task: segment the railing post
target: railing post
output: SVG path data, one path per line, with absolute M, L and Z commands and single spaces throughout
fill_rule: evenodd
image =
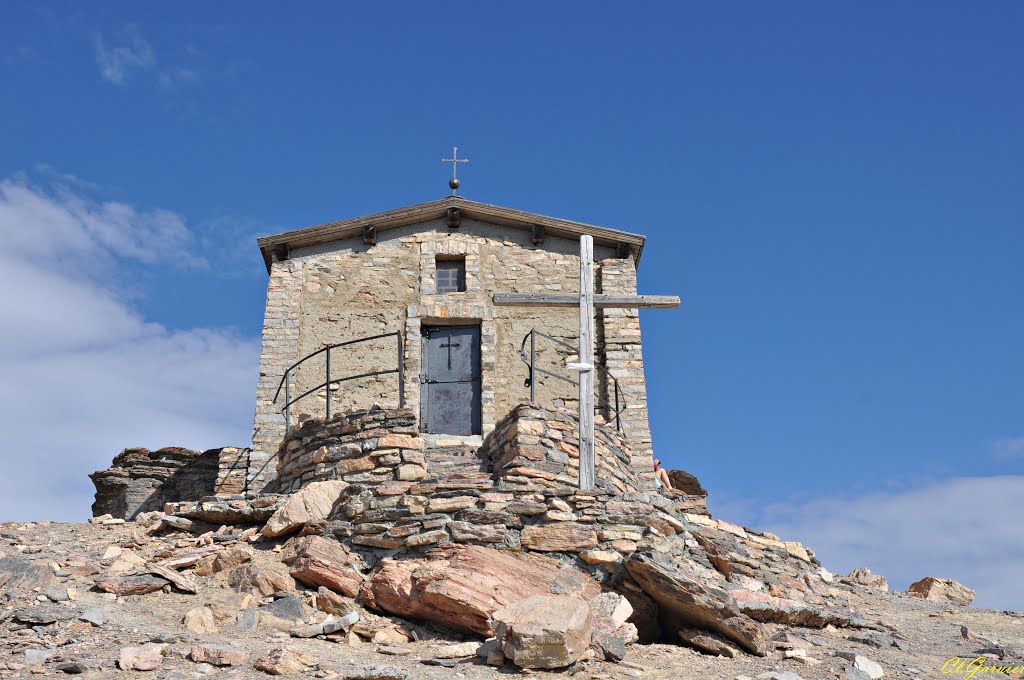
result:
M 535 328 L 531 328 L 530 338 L 531 336 L 530 375 L 530 402 L 535 404 L 535 387 L 536 383 L 535 374 Z
M 331 384 L 330 380 L 331 370 L 331 348 L 328 344 L 326 351 L 326 379 L 325 383 L 326 411 L 326 416 L 325 420 L 330 420 L 331 414 Z
M 612 377 L 614 387 L 615 405 L 616 431 L 621 432 L 620 403 L 619 396 L 619 387 L 617 379 Z
M 399 402 L 399 407 L 403 409 L 405 405 L 404 382 L 404 351 L 402 331 L 396 332 L 397 344 L 398 378 Z
M 291 403 L 290 396 L 290 379 L 291 375 L 290 370 L 285 372 L 285 419 L 286 423 L 285 434 L 286 436 L 290 431 L 290 407 Z

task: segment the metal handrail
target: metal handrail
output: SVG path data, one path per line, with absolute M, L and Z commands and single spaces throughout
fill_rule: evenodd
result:
M 330 418 L 331 408 L 330 389 L 331 385 L 367 377 L 397 373 L 398 377 L 399 407 L 405 407 L 404 380 L 404 345 L 401 331 L 395 331 L 328 345 L 304 357 L 291 365 L 284 373 L 271 403 L 276 403 L 283 387 L 285 394 L 285 403 L 281 410 L 285 414 L 286 432 L 291 430 L 290 407 L 299 400 L 321 389 L 325 389 L 326 411 L 326 419 Z M 367 372 L 340 378 L 331 379 L 331 350 L 356 344 L 394 336 L 397 342 L 397 369 Z M 290 397 L 290 379 L 295 369 L 305 362 L 322 353 L 326 353 L 325 381 L 294 398 Z
M 530 372 L 526 382 L 530 389 L 530 399 L 531 403 L 535 402 L 536 373 L 539 373 L 578 386 L 578 381 L 536 366 L 536 336 L 540 336 L 574 352 L 579 352 L 577 348 L 564 341 L 532 328 L 523 338 L 520 349 L 520 358 L 528 367 Z M 613 414 L 617 431 L 622 432 L 621 415 L 626 409 L 626 403 L 624 393 L 620 390 L 618 380 L 610 374 L 606 366 L 595 364 L 594 369 L 603 372 L 604 378 L 612 382 L 615 402 Z M 598 405 L 606 409 L 612 409 L 608 398 L 598 393 Z M 526 358 L 526 341 L 530 339 L 530 359 Z

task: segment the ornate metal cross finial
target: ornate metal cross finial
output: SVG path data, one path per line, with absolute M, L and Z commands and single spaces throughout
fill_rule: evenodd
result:
M 460 182 L 457 178 L 457 163 L 470 163 L 469 159 L 458 159 L 457 154 L 457 146 L 453 148 L 453 154 L 451 159 L 442 159 L 441 162 L 446 163 L 452 163 L 452 167 L 453 173 L 452 178 L 449 182 L 449 185 L 452 190 L 452 195 L 457 195 L 457 191 L 460 185 Z

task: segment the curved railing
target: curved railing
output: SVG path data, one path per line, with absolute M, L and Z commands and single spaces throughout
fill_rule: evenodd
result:
M 542 337 L 570 350 L 574 354 L 578 352 L 578 348 L 564 341 L 532 328 L 524 337 L 520 349 L 520 358 L 529 367 L 529 375 L 525 383 L 530 389 L 530 399 L 531 403 L 535 402 L 536 373 L 542 374 L 578 386 L 580 382 L 554 372 L 536 366 L 536 340 L 538 336 Z M 602 389 L 597 392 L 597 404 L 614 418 L 616 430 L 622 433 L 621 414 L 626 408 L 625 397 L 619 386 L 618 380 L 610 374 L 605 366 L 595 365 L 594 370 L 601 372 L 605 380 L 612 382 L 614 405 L 612 405 Z M 530 344 L 529 351 L 529 360 L 527 356 L 526 344 L 529 339 Z
M 398 379 L 399 407 L 405 406 L 404 384 L 404 351 L 402 333 L 395 331 L 328 345 L 304 357 L 293 364 L 286 370 L 279 384 L 272 401 L 276 404 L 283 387 L 285 394 L 285 403 L 281 409 L 285 417 L 286 425 L 286 432 L 291 430 L 290 410 L 292 405 L 301 399 L 322 389 L 325 389 L 326 405 L 326 419 L 330 418 L 331 410 L 330 385 L 363 378 L 397 373 Z M 395 336 L 397 347 L 396 369 L 367 372 L 338 378 L 331 378 L 331 350 Z M 325 381 L 293 398 L 290 397 L 291 379 L 294 372 L 301 364 L 323 353 L 326 353 Z

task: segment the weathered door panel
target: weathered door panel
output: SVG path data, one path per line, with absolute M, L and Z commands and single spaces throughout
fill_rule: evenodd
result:
M 459 435 L 481 434 L 480 417 L 480 326 L 433 326 L 424 328 L 422 346 L 423 374 L 421 378 L 421 429 L 426 432 Z

